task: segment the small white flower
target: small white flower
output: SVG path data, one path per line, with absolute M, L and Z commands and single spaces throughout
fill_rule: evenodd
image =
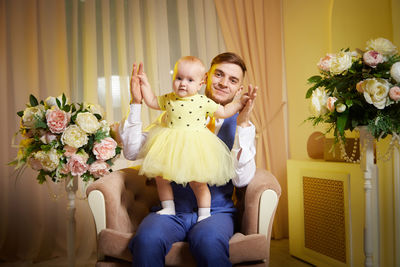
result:
M 100 120 L 100 128 L 102 132 L 106 132 L 108 135 L 110 132 L 110 127 L 107 121 L 106 120 L 102 120 L 101 122 Z
M 346 109 L 347 108 L 345 104 L 341 103 L 339 103 L 338 105 L 337 103 L 336 110 L 339 114 L 340 113 L 344 112 Z
M 92 134 L 96 132 L 100 127 L 100 124 L 97 119 L 96 116 L 89 112 L 78 113 L 76 120 L 76 124 L 83 130 L 87 133 Z
M 61 137 L 61 140 L 64 145 L 68 145 L 72 147 L 77 148 L 81 147 L 87 144 L 88 140 L 88 136 L 87 135 L 79 126 L 75 125 L 69 125 L 63 133 Z
M 103 110 L 101 106 L 97 104 L 92 104 L 84 103 L 84 107 L 90 112 L 93 114 L 98 114 L 103 117 L 104 115 L 104 114 Z
M 352 65 L 352 57 L 351 53 L 342 51 L 338 53 L 332 60 L 330 71 L 332 74 L 336 75 L 341 74 L 349 69 Z
M 393 64 L 390 71 L 391 77 L 395 80 L 396 80 L 397 83 L 400 83 L 400 62 L 397 62 Z
M 328 112 L 327 105 L 328 94 L 327 96 L 325 89 L 321 87 L 319 87 L 313 91 L 311 99 L 311 103 L 310 107 L 311 113 L 315 115 L 315 116 L 319 116 L 324 114 Z

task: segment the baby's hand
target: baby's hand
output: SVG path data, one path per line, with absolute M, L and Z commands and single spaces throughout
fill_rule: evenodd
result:
M 146 74 L 145 72 L 141 72 L 141 73 L 137 75 L 140 81 L 141 89 L 142 93 L 143 91 L 144 90 L 151 90 L 151 87 Z

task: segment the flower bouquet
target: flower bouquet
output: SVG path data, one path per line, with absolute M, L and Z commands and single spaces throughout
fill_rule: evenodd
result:
M 16 134 L 20 133 L 23 137 L 18 146 L 19 150 L 16 159 L 10 163 L 21 173 L 26 166 L 38 171 L 37 181 L 41 184 L 46 181 L 46 176 L 50 177 L 55 183 L 69 177 L 78 176 L 84 181 L 94 180 L 109 173 L 113 162 L 120 153 L 121 149 L 110 135 L 110 127 L 103 117 L 101 110 L 97 105 L 81 103 L 77 104 L 69 104 L 64 94 L 56 98 L 50 96 L 44 101 L 39 102 L 34 96 L 30 94 L 30 102 L 25 110 L 16 112 L 21 119 L 20 129 Z
M 340 140 L 345 141 L 345 131 L 354 129 L 359 126 L 367 126 L 371 135 L 377 139 L 385 137 L 390 134 L 397 137 L 400 132 L 400 57 L 395 46 L 389 40 L 382 38 L 367 41 L 365 52 L 359 49 L 352 51 L 345 49 L 336 54 L 328 54 L 318 62 L 320 75 L 313 76 L 307 80 L 311 85 L 306 94 L 306 98 L 311 98 L 310 109 L 313 115 L 306 119 L 312 122 L 314 126 L 320 123 L 325 123 L 329 125 L 327 132 L 333 131 L 336 143 Z

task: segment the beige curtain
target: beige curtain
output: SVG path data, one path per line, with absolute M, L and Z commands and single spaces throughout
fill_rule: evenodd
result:
M 5 165 L 16 156 L 17 150 L 11 146 L 11 141 L 19 126 L 19 120 L 15 112 L 23 110 L 30 93 L 41 99 L 65 93 L 72 102 L 87 102 L 100 104 L 106 112 L 106 118 L 109 123 L 121 120 L 129 110 L 129 78 L 132 62 L 145 62 L 145 69 L 157 94 L 171 91 L 171 71 L 176 60 L 183 55 L 198 55 L 207 66 L 213 57 L 225 50 L 224 41 L 220 29 L 213 0 L 47 0 L 0 0 L 0 104 L 2 129 L 0 133 L 0 260 L 31 260 L 38 261 L 55 257 L 66 257 L 66 237 L 67 221 L 66 198 L 63 184 L 48 183 L 40 186 L 35 179 L 37 174 L 28 168 L 20 178 L 16 179 L 12 167 Z M 86 200 L 81 197 L 77 202 L 76 220 L 77 226 L 76 241 L 77 257 L 81 262 L 94 254 L 96 237 L 93 219 Z M 145 125 L 154 119 L 159 113 L 146 109 L 143 113 L 143 120 Z M 118 169 L 128 165 L 122 158 L 113 169 Z
M 277 178 L 282 188 L 282 192 L 273 227 L 273 238 L 280 238 L 288 236 L 286 161 L 288 157 L 286 126 L 286 95 L 284 79 L 283 53 L 281 0 L 215 0 L 216 7 L 227 49 L 237 53 L 242 56 L 248 67 L 248 74 L 245 81 L 259 87 L 258 96 L 252 118 L 257 130 L 257 151 L 256 162 L 258 168 L 265 168 L 271 171 Z

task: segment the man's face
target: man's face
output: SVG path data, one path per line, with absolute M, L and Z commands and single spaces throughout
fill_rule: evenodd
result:
M 232 63 L 222 63 L 213 65 L 208 73 L 206 95 L 218 103 L 224 105 L 232 101 L 237 91 L 242 87 L 243 77 L 243 72 L 240 66 Z

